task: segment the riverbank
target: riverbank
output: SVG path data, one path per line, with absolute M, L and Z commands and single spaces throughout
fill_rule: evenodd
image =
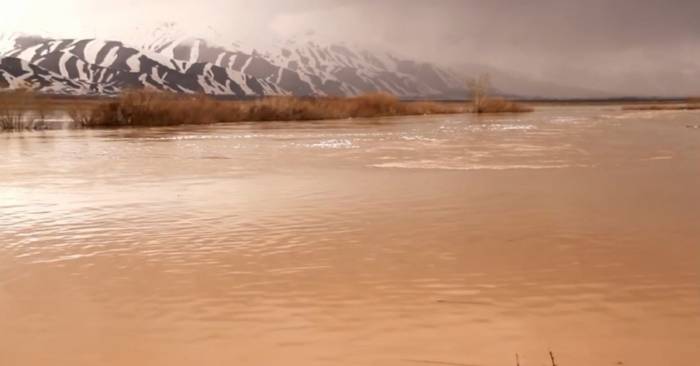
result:
M 349 98 L 318 98 L 272 97 L 262 99 L 241 101 L 219 100 L 203 96 L 189 96 L 143 91 L 135 91 L 126 93 L 115 99 L 86 110 L 72 112 L 71 117 L 75 122 L 84 127 L 162 126 L 192 124 L 205 124 L 231 122 L 302 121 L 418 115 L 447 114 L 465 113 L 467 108 L 462 104 L 431 102 L 402 102 L 398 98 L 385 94 L 372 94 Z
M 634 111 L 685 111 L 700 110 L 700 103 L 696 104 L 665 104 L 643 105 L 639 105 L 627 106 L 623 107 L 623 110 Z
M 491 98 L 483 103 L 486 107 L 477 111 L 468 101 L 404 101 L 387 94 L 377 93 L 347 98 L 322 98 L 272 97 L 250 100 L 223 100 L 200 95 L 186 95 L 142 90 L 127 92 L 116 98 L 64 98 L 39 95 L 24 91 L 17 91 L 0 93 L 0 130 L 40 129 L 63 128 L 102 128 L 224 123 L 232 122 L 299 121 L 447 114 L 474 113 L 518 113 L 530 112 L 534 109 L 526 105 L 497 98 Z

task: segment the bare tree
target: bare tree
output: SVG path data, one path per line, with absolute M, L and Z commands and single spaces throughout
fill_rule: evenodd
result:
M 490 76 L 487 74 L 482 74 L 477 77 L 473 79 L 468 81 L 467 87 L 471 95 L 472 101 L 472 113 L 482 113 L 483 109 L 484 101 L 488 98 L 488 94 L 491 86 L 490 80 Z

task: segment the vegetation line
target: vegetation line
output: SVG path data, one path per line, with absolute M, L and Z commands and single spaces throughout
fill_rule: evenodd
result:
M 645 105 L 641 105 L 627 106 L 623 107 L 623 110 L 632 111 L 683 111 L 700 110 L 700 103 L 694 102 L 689 102 L 686 104 L 665 104 Z
M 230 122 L 285 121 L 300 121 L 440 114 L 521 112 L 532 111 L 515 103 L 481 96 L 471 104 L 480 106 L 476 109 L 467 104 L 451 102 L 417 101 L 401 101 L 395 97 L 382 92 L 347 98 L 321 98 L 271 97 L 254 100 L 221 100 L 202 95 L 187 95 L 146 90 L 135 90 L 124 92 L 118 98 L 77 100 L 54 98 L 24 90 L 0 92 L 0 129 L 14 130 L 28 128 L 38 129 L 47 128 L 47 116 L 60 115 L 69 117 L 75 128 L 99 128 L 153 126 L 165 126 Z

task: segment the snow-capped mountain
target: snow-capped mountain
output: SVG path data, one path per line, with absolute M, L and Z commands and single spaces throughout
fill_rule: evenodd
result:
M 284 41 L 260 43 L 244 46 L 239 43 L 223 42 L 216 43 L 175 31 L 169 26 L 154 31 L 153 36 L 140 47 L 119 42 L 95 39 L 56 39 L 18 34 L 0 35 L 0 57 L 23 61 L 21 70 L 39 73 L 43 81 L 32 84 L 35 79 L 27 78 L 27 82 L 41 91 L 57 92 L 71 85 L 76 86 L 67 94 L 115 95 L 126 89 L 150 88 L 181 93 L 202 93 L 212 95 L 240 97 L 255 97 L 273 95 L 318 96 L 352 96 L 373 92 L 387 92 L 403 98 L 459 98 L 465 95 L 463 76 L 432 64 L 403 59 L 384 52 L 372 52 L 367 49 L 305 37 Z M 52 90 L 46 83 L 54 79 L 60 85 Z M 19 74 L 16 68 L 6 74 L 16 78 Z
M 14 48 L 15 42 L 18 37 L 22 36 L 21 34 L 13 33 L 0 33 L 0 55 L 4 54 L 4 53 L 9 51 Z
M 165 27 L 155 31 L 151 42 L 145 45 L 144 49 L 171 59 L 190 62 L 205 62 L 253 76 L 277 85 L 286 92 L 294 95 L 349 96 L 378 91 L 387 92 L 405 98 L 452 98 L 465 96 L 464 78 L 448 70 L 429 63 L 422 63 L 400 58 L 387 53 L 376 53 L 362 48 L 333 43 L 324 43 L 311 39 L 293 39 L 260 48 L 255 45 L 243 47 L 238 42 L 224 46 L 199 38 L 188 37 L 171 28 Z
M 14 38 L 12 48 L 4 52 L 4 56 L 20 59 L 58 75 L 66 79 L 90 85 L 90 90 L 96 94 L 114 94 L 126 89 L 142 88 L 146 87 L 175 92 L 245 97 L 269 95 L 279 93 L 278 87 L 267 82 L 233 70 L 219 67 L 209 63 L 190 63 L 166 58 L 158 54 L 145 52 L 116 41 L 106 41 L 91 39 L 47 39 L 39 37 L 22 36 Z
M 341 83 L 354 94 L 358 94 L 375 91 L 383 91 L 404 97 L 449 97 L 464 91 L 464 78 L 456 74 L 432 64 L 403 59 L 388 53 L 371 51 L 360 47 L 334 43 L 321 43 L 315 39 L 289 39 L 276 49 L 266 51 L 261 55 L 273 63 L 297 72 L 314 75 L 323 80 L 334 80 Z
M 69 95 L 81 95 L 98 94 L 91 84 L 66 78 L 24 60 L 12 57 L 0 57 L 0 89 L 16 89 L 32 87 L 44 93 L 50 94 Z M 103 91 L 109 94 L 111 90 L 105 89 Z

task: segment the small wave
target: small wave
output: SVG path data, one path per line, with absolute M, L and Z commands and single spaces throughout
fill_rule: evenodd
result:
M 252 134 L 247 134 L 243 135 L 188 135 L 170 136 L 148 137 L 142 137 L 135 140 L 150 141 L 187 141 L 210 140 L 226 140 L 247 139 L 251 139 L 259 136 Z
M 675 157 L 671 156 L 655 156 L 653 157 L 652 157 L 644 159 L 644 160 L 649 161 L 669 160 L 671 160 Z
M 428 142 L 433 143 L 440 142 L 440 140 L 434 138 L 430 138 L 421 136 L 402 136 L 401 139 L 405 141 L 409 141 Z
M 586 168 L 591 166 L 585 165 L 559 164 L 472 164 L 464 165 L 446 164 L 445 162 L 428 160 L 421 160 L 417 161 L 397 162 L 383 163 L 370 165 L 370 167 L 379 168 L 402 169 L 450 170 L 461 171 L 488 170 L 533 170 L 554 169 L 577 168 Z
M 556 124 L 580 124 L 580 123 L 588 121 L 588 119 L 579 117 L 555 117 L 550 120 L 551 123 Z
M 472 131 L 525 131 L 536 130 L 537 126 L 530 124 L 481 124 L 479 125 L 471 125 L 467 127 L 467 130 Z
M 357 148 L 352 142 L 352 141 L 344 139 L 342 140 L 334 139 L 329 140 L 325 140 L 318 143 L 310 144 L 305 144 L 301 146 L 313 148 L 332 149 L 348 149 Z

